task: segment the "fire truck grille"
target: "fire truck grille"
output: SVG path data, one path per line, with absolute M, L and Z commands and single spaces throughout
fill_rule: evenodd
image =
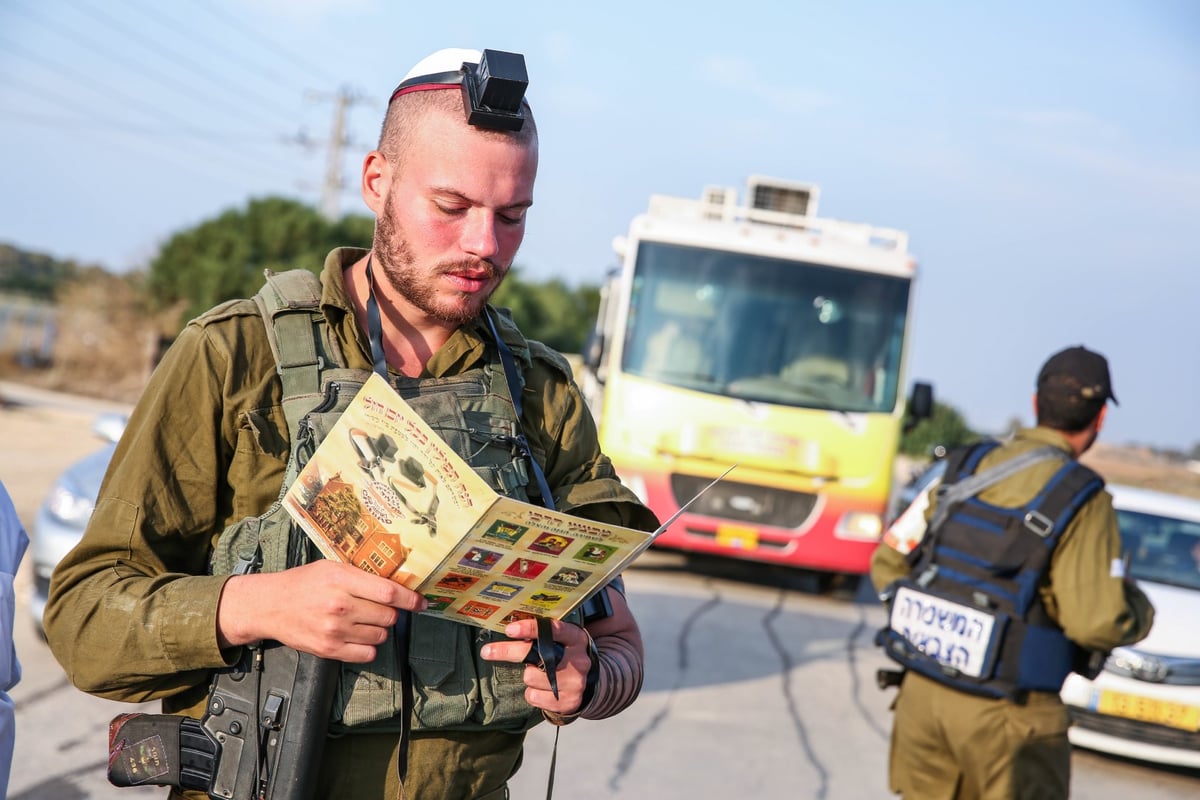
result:
M 733 482 L 726 479 L 712 487 L 689 508 L 687 512 L 734 521 L 784 528 L 799 528 L 808 520 L 817 503 L 818 495 Z M 677 506 L 686 503 L 711 482 L 711 478 L 672 474 L 671 487 Z

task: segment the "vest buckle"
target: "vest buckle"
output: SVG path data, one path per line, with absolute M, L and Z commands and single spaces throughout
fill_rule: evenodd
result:
M 1036 510 L 1032 510 L 1027 512 L 1024 518 L 1024 525 L 1031 531 L 1043 539 L 1047 538 L 1053 532 L 1054 524 L 1047 516 Z

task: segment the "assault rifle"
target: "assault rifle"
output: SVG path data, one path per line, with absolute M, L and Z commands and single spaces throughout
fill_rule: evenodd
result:
M 232 668 L 219 671 L 213 680 L 204 717 L 200 720 L 178 715 L 122 714 L 110 722 L 108 779 L 115 786 L 164 785 L 204 791 L 217 800 L 312 800 L 340 664 L 292 649 L 275 642 L 265 642 L 246 648 L 242 660 Z

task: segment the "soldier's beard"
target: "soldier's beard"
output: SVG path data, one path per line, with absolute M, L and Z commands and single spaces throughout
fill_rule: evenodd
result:
M 391 195 L 385 201 L 384 213 L 377 217 L 373 241 L 373 248 L 384 278 L 392 288 L 414 306 L 433 319 L 450 325 L 461 326 L 477 316 L 508 270 L 489 261 L 476 259 L 465 259 L 454 262 L 442 262 L 424 270 L 417 264 L 409 243 L 397 230 Z M 467 269 L 473 273 L 486 270 L 488 280 L 496 282 L 487 292 L 439 294 L 439 276 Z

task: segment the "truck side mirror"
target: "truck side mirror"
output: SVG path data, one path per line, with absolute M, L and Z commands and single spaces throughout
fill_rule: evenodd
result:
M 920 420 L 929 418 L 933 415 L 934 403 L 934 397 L 932 384 L 925 382 L 914 382 L 910 399 L 908 403 L 905 427 L 906 432 L 912 429 Z
M 583 361 L 586 367 L 594 373 L 598 372 L 601 362 L 604 350 L 605 343 L 603 334 L 598 331 L 593 331 L 584 348 L 583 357 Z

